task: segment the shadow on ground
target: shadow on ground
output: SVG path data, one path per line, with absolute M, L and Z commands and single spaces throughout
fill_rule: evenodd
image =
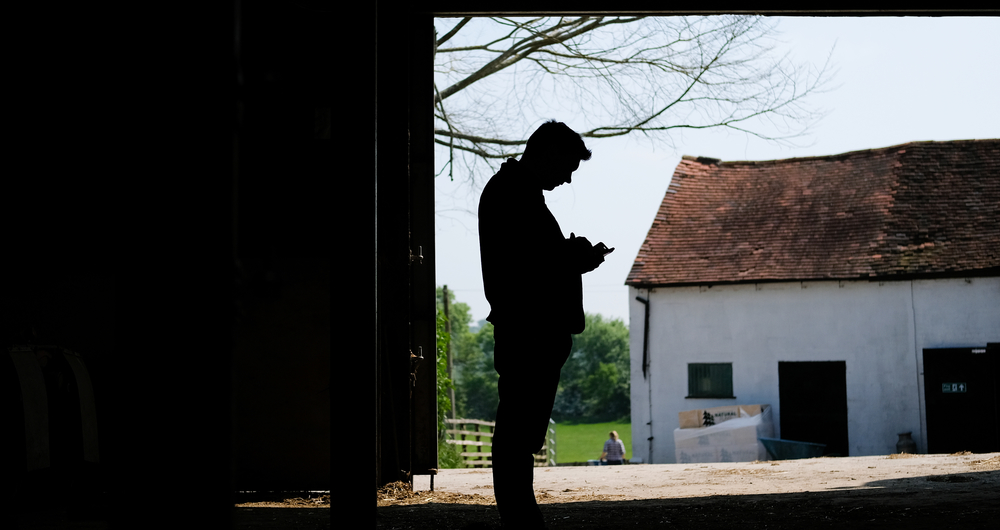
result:
M 37 494 L 21 496 L 18 508 L 7 513 L 13 521 L 0 519 L 0 529 L 35 530 L 105 530 L 117 528 L 137 529 L 172 526 L 162 524 L 165 507 L 152 496 L 138 508 L 131 498 L 117 498 L 111 495 L 93 496 L 86 502 L 75 501 L 66 495 Z M 233 495 L 234 502 L 244 505 L 231 507 L 229 528 L 244 530 L 331 530 L 330 494 L 318 492 L 260 492 Z M 183 502 L 183 495 L 172 502 Z M 35 493 L 47 493 L 51 490 L 40 490 Z M 192 499 L 191 504 L 196 506 L 197 500 Z
M 979 472 L 886 480 L 869 482 L 858 488 L 847 488 L 840 490 L 762 495 L 731 495 L 653 500 L 572 502 L 541 504 L 549 529 L 666 528 L 741 529 L 756 528 L 780 529 L 823 528 L 992 528 L 1000 518 L 1000 471 Z M 434 529 L 500 529 L 495 505 L 441 504 L 429 503 L 420 505 L 401 505 L 377 507 L 376 529 Z

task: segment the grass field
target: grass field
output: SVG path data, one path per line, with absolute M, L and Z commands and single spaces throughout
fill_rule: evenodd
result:
M 571 424 L 561 423 L 556 425 L 557 446 L 556 457 L 559 464 L 579 462 L 584 463 L 590 460 L 599 459 L 605 441 L 609 439 L 609 431 L 616 430 L 626 449 L 625 459 L 631 458 L 631 423 L 606 422 L 608 423 L 580 424 Z

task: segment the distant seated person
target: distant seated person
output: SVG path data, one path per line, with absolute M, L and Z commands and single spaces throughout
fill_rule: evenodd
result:
M 600 457 L 603 465 L 622 465 L 626 450 L 623 442 L 620 440 L 616 431 L 609 431 L 610 439 L 605 442 L 603 451 Z

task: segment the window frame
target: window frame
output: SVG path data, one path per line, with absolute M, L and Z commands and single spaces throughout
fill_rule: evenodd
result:
M 733 381 L 732 362 L 715 362 L 713 363 L 687 363 L 688 371 L 688 390 L 686 399 L 735 399 L 733 388 Z M 724 389 L 726 382 L 716 378 L 726 377 L 725 373 L 728 368 L 728 386 L 729 394 L 706 392 L 702 391 L 698 388 L 697 381 L 705 379 L 702 377 L 695 377 L 698 375 L 692 370 L 705 369 L 709 370 L 709 382 L 714 383 L 717 381 L 721 382 Z M 712 367 L 726 367 L 721 369 Z

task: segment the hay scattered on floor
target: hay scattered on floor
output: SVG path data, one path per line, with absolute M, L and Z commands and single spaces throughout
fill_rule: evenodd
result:
M 784 471 L 772 470 L 765 468 L 748 469 L 744 468 L 732 468 L 730 469 L 720 469 L 709 471 L 709 474 L 716 475 L 767 475 L 772 474 L 785 473 Z
M 409 483 L 401 481 L 391 483 L 387 484 L 377 490 L 377 502 L 379 506 L 385 505 L 382 503 L 389 503 L 401 501 L 409 499 L 416 495 L 413 491 Z
M 1000 455 L 984 460 L 978 460 L 967 463 L 978 471 L 995 470 L 1000 470 Z
M 919 455 L 907 453 L 899 453 L 895 454 L 892 454 L 887 457 L 887 459 L 892 459 L 911 458 L 915 458 L 919 457 Z
M 330 494 L 325 494 L 315 497 L 309 497 L 305 498 L 299 497 L 289 498 L 278 500 L 260 500 L 238 503 L 235 506 L 239 508 L 330 508 Z
M 450 504 L 460 504 L 491 505 L 495 504 L 495 499 L 491 496 L 487 496 L 476 494 L 469 495 L 436 491 L 413 491 L 408 483 L 400 481 L 385 485 L 377 491 L 377 506 L 425 504 L 431 503 Z

